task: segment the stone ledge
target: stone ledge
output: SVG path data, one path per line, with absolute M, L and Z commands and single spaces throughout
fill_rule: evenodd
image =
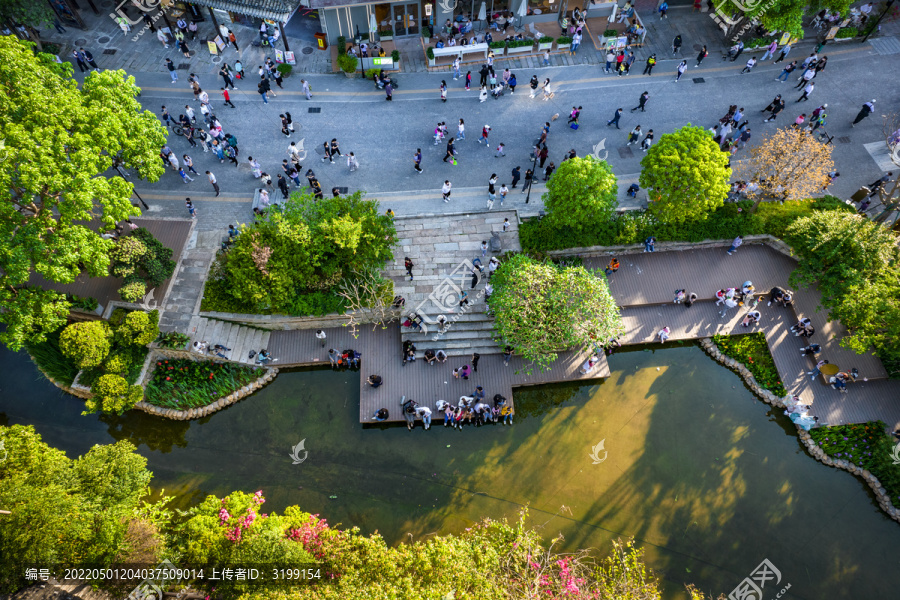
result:
M 812 457 L 826 465 L 831 466 L 845 470 L 856 476 L 860 477 L 874 492 L 881 508 L 888 516 L 896 521 L 900 522 L 900 511 L 891 502 L 890 498 L 876 477 L 866 470 L 848 461 L 832 459 L 818 446 L 809 433 L 801 427 L 795 424 L 798 431 L 798 436 L 807 451 Z M 779 408 L 785 408 L 784 402 L 773 393 L 760 387 L 748 370 L 742 363 L 724 355 L 710 338 L 701 338 L 700 343 L 701 347 L 715 360 L 738 372 L 751 390 L 755 394 L 766 403 Z
M 568 256 L 577 255 L 582 257 L 603 256 L 617 256 L 645 252 L 643 243 L 629 245 L 580 247 L 546 252 L 547 256 Z M 656 242 L 655 251 L 681 251 L 714 248 L 726 248 L 730 246 L 732 239 L 726 240 L 706 240 L 699 242 Z M 764 235 L 750 235 L 744 237 L 744 244 L 764 244 L 789 257 L 795 256 L 790 247 L 781 240 L 765 233 Z

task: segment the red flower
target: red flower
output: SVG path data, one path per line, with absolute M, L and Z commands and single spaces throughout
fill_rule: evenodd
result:
M 171 366 L 170 367 L 169 365 L 168 370 L 172 370 L 175 368 Z
M 167 382 L 168 381 L 172 379 L 170 377 L 166 377 Z

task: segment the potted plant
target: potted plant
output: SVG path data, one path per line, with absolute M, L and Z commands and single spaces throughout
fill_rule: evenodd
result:
M 337 52 L 339 56 L 346 54 L 346 36 L 338 36 L 337 41 Z
M 393 33 L 392 29 L 387 29 L 379 32 L 379 37 L 380 41 L 389 41 L 393 39 Z
M 572 37 L 566 36 L 561 37 L 557 38 L 557 48 L 560 49 L 571 44 L 572 40 Z
M 496 41 L 490 43 L 489 46 L 490 49 L 494 50 L 495 55 L 499 56 L 503 55 L 506 45 L 506 41 Z
M 423 27 L 422 34 L 423 39 L 425 44 L 431 43 L 430 42 L 431 33 L 429 27 Z
M 343 54 L 337 57 L 337 63 L 340 68 L 348 78 L 354 78 L 359 76 L 357 71 L 358 59 L 354 56 L 346 54 Z
M 834 41 L 845 40 L 851 39 L 859 35 L 857 28 L 853 27 L 846 27 L 838 30 L 835 36 Z
M 277 66 L 276 69 L 282 76 L 282 77 L 287 78 L 291 75 L 292 71 L 292 65 L 282 63 Z
M 400 52 L 396 49 L 392 51 L 391 56 L 392 60 L 394 63 L 399 69 L 400 56 Z
M 541 36 L 538 41 L 538 50 L 547 50 L 552 49 L 552 46 L 555 39 L 550 36 Z
M 602 36 L 600 36 L 600 40 L 601 46 L 605 46 L 607 40 L 616 38 L 618 36 L 618 32 L 614 29 L 608 29 L 603 32 Z
M 507 55 L 528 52 L 532 51 L 534 44 L 533 40 L 514 40 L 507 43 Z
M 435 66 L 435 61 L 434 48 L 432 47 L 428 47 L 426 51 L 426 55 L 428 60 L 428 65 L 432 67 Z

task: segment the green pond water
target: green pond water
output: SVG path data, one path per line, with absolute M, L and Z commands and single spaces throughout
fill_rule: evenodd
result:
M 162 488 L 184 508 L 210 494 L 264 490 L 268 512 L 294 503 L 335 523 L 381 532 L 391 543 L 462 530 L 485 516 L 515 518 L 522 507 L 529 506 L 529 523 L 550 539 L 562 532 L 565 550 L 590 547 L 605 553 L 612 538 L 634 536 L 645 550 L 648 564 L 662 576 L 667 598 L 683 598 L 682 583 L 691 581 L 707 592 L 728 594 L 766 558 L 782 572 L 781 585 L 766 584 L 763 598 L 772 598 L 789 583 L 783 598 L 875 600 L 897 597 L 900 580 L 900 526 L 883 515 L 861 483 L 848 474 L 819 464 L 802 451 L 791 422 L 746 391 L 737 375 L 717 365 L 695 346 L 675 346 L 663 350 L 622 352 L 610 357 L 611 377 L 600 385 L 560 385 L 519 389 L 515 395 L 517 414 L 513 427 L 446 429 L 436 420 L 431 431 L 406 432 L 405 427 L 362 427 L 358 422 L 358 374 L 325 370 L 286 371 L 257 395 L 208 418 L 191 422 L 168 421 L 137 413 L 116 417 L 80 417 L 81 402 L 42 380 L 25 355 L 0 352 L 0 424 L 33 424 L 46 442 L 76 457 L 94 444 L 129 438 L 148 460 L 156 493 Z M 301 465 L 292 465 L 291 448 L 303 439 L 309 455 Z M 591 448 L 603 440 L 607 455 L 601 464 L 593 464 Z

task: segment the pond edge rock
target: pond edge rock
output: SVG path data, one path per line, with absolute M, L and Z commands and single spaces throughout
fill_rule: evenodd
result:
M 875 476 L 870 472 L 850 462 L 831 458 L 819 447 L 806 430 L 794 424 L 798 431 L 798 437 L 809 455 L 826 465 L 847 471 L 853 475 L 861 478 L 873 491 L 880 507 L 889 517 L 900 523 L 900 511 L 892 504 L 886 491 Z M 738 373 L 752 392 L 765 402 L 775 407 L 784 409 L 785 405 L 782 399 L 772 392 L 760 386 L 746 366 L 721 352 L 711 338 L 701 338 L 698 343 L 713 359 Z

